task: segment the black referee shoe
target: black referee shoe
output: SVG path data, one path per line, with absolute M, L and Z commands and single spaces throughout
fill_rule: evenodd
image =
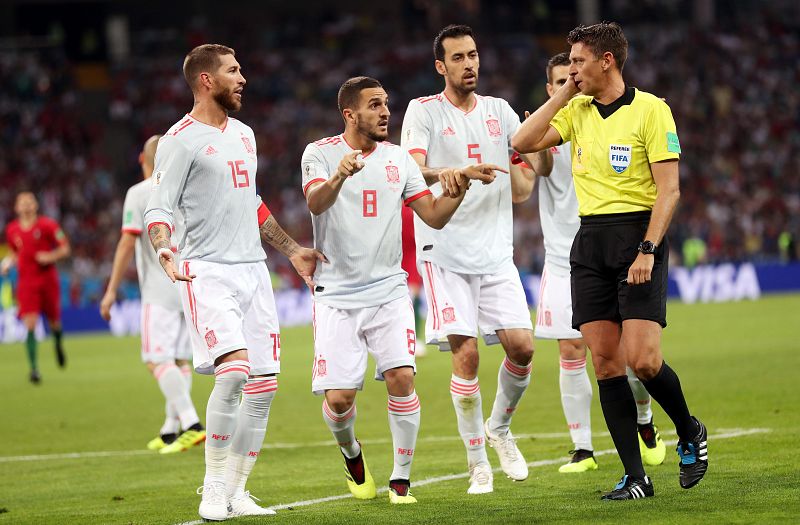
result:
M 680 470 L 679 482 L 682 488 L 687 489 L 691 488 L 701 481 L 707 471 L 708 465 L 707 438 L 707 429 L 700 421 L 693 417 L 698 429 L 698 433 L 693 440 L 686 442 L 678 442 L 677 447 L 677 451 L 680 458 L 679 466 Z
M 626 474 L 611 492 L 604 494 L 600 500 L 631 500 L 654 496 L 654 489 L 651 480 L 646 476 L 643 478 L 631 478 Z

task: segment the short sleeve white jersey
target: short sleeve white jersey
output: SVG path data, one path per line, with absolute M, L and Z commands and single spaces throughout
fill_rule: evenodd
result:
M 252 128 L 229 116 L 225 129 L 220 129 L 203 123 L 187 115 L 160 139 L 156 152 L 151 194 L 145 213 L 144 221 L 147 228 L 156 223 L 164 223 L 173 227 L 176 210 L 183 214 L 185 229 L 178 245 L 183 259 L 227 263 L 257 262 L 267 258 L 261 244 L 258 228 L 257 210 L 262 203 L 255 186 L 257 163 L 256 143 Z
M 569 260 L 572 243 L 580 225 L 577 197 L 575 191 L 571 167 L 571 146 L 569 142 L 551 149 L 554 163 L 550 177 L 539 177 L 539 199 L 540 219 L 544 240 L 546 261 L 563 269 L 570 270 Z
M 135 243 L 135 260 L 141 297 L 143 304 L 155 304 L 172 311 L 182 311 L 181 303 L 178 286 L 171 282 L 160 265 L 147 235 L 143 233 L 143 216 L 151 191 L 150 181 L 143 180 L 130 188 L 126 195 L 123 207 L 123 217 L 122 232 L 132 234 L 137 236 Z M 177 239 L 183 230 L 182 219 L 178 212 L 175 217 L 175 233 L 173 239 Z M 177 252 L 177 246 L 172 249 Z
M 410 153 L 424 153 L 427 167 L 460 168 L 468 164 L 492 163 L 509 170 L 511 156 L 510 139 L 520 125 L 519 117 L 504 99 L 476 95 L 475 107 L 465 112 L 450 102 L 443 92 L 437 95 L 411 100 L 404 118 L 401 139 L 402 148 Z M 470 274 L 484 274 L 493 273 L 513 259 L 513 221 L 511 188 L 509 175 L 500 172 L 492 184 L 472 183 L 462 203 L 447 225 L 441 231 L 430 228 L 417 217 L 415 223 L 417 254 L 418 259 L 432 262 L 454 272 Z M 441 185 L 437 183 L 430 187 L 434 195 L 441 195 Z
M 335 308 L 350 309 L 380 305 L 407 295 L 407 273 L 402 269 L 401 210 L 403 205 L 430 194 L 418 165 L 404 149 L 384 141 L 363 158 L 365 165 L 362 170 L 345 180 L 334 204 L 320 215 L 312 215 L 312 222 L 315 248 L 325 254 L 330 263 L 318 264 L 314 278 L 316 286 L 313 300 Z M 342 158 L 353 150 L 346 142 L 343 135 L 319 140 L 307 146 L 302 157 L 302 185 L 304 194 L 312 183 L 325 181 L 334 174 Z

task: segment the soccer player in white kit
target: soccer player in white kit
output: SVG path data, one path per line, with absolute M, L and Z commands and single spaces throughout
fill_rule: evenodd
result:
M 245 79 L 230 47 L 207 43 L 192 50 L 184 60 L 184 75 L 194 94 L 194 109 L 170 129 L 158 144 L 150 198 L 144 216 L 151 242 L 168 277 L 180 282 L 180 291 L 193 349 L 195 371 L 216 376 L 207 407 L 206 470 L 198 514 L 207 520 L 223 520 L 230 516 L 274 514 L 272 510 L 257 506 L 244 487 L 262 447 L 270 406 L 277 389 L 277 375 L 280 370 L 280 334 L 272 289 L 259 236 L 286 256 L 309 285 L 318 260 L 325 259 L 317 251 L 301 247 L 285 234 L 255 191 L 257 160 L 253 130 L 227 114 L 240 108 Z M 181 211 L 186 227 L 179 244 L 182 259 L 179 272 L 170 247 L 175 208 Z
M 561 473 L 575 473 L 598 469 L 598 465 L 593 455 L 590 415 L 592 388 L 586 369 L 586 354 L 587 348 L 580 332 L 572 327 L 572 310 L 570 284 L 570 249 L 580 225 L 577 200 L 572 175 L 570 142 L 550 149 L 554 165 L 549 176 L 539 180 L 539 200 L 540 216 L 545 248 L 545 261 L 537 309 L 535 336 L 542 339 L 558 339 L 560 359 L 560 385 L 562 406 L 574 446 L 571 461 L 559 467 Z M 666 448 L 652 420 L 650 395 L 629 367 L 628 380 L 636 400 L 640 450 L 645 465 L 659 465 L 665 460 Z M 547 64 L 547 80 L 546 89 L 549 97 L 564 84 L 569 76 L 569 53 L 563 52 L 552 57 Z
M 152 174 L 156 149 L 160 135 L 156 135 L 147 140 L 140 155 L 140 162 L 144 179 L 129 189 L 124 200 L 122 232 L 117 245 L 108 285 L 100 305 L 101 316 L 107 321 L 111 319 L 111 309 L 117 297 L 117 289 L 126 269 L 135 255 L 141 298 L 141 359 L 157 381 L 166 401 L 166 417 L 158 436 L 149 442 L 147 447 L 163 454 L 181 452 L 204 441 L 206 436 L 190 396 L 191 384 L 191 349 L 179 293 L 165 275 L 152 248 L 142 239 L 144 211 L 151 192 L 150 178 Z M 182 225 L 180 219 L 176 223 L 176 232 L 182 231 Z
M 420 403 L 414 388 L 416 340 L 414 314 L 404 271 L 401 267 L 401 207 L 407 204 L 430 227 L 440 229 L 446 224 L 464 198 L 466 182 L 452 186 L 456 197 L 444 196 L 434 199 L 416 163 L 404 149 L 387 142 L 389 117 L 388 95 L 377 80 L 367 77 L 354 77 L 345 82 L 339 90 L 338 105 L 345 122 L 345 133 L 308 144 L 302 158 L 302 185 L 312 217 L 315 247 L 326 255 L 330 263 L 317 268 L 315 275 L 314 306 L 315 359 L 312 374 L 312 391 L 324 395 L 322 414 L 343 453 L 348 487 L 355 497 L 367 500 L 376 496 L 375 484 L 364 461 L 361 447 L 355 436 L 356 393 L 363 385 L 368 353 L 372 354 L 376 362 L 375 378 L 387 382 L 389 422 L 393 441 L 394 465 L 389 484 L 389 499 L 392 504 L 416 503 L 410 492 L 410 474 L 420 418 Z M 489 182 L 494 175 L 476 174 L 476 178 Z M 443 175 L 454 185 L 454 173 Z
M 513 480 L 525 480 L 528 475 L 527 465 L 509 429 L 512 416 L 529 383 L 533 345 L 531 318 L 518 272 L 513 262 L 512 200 L 526 200 L 533 190 L 535 173 L 510 166 L 510 139 L 520 124 L 520 119 L 505 100 L 475 94 L 479 68 L 478 52 L 471 30 L 468 26 L 448 26 L 439 33 L 434 42 L 435 67 L 445 80 L 445 90 L 439 94 L 410 101 L 403 123 L 402 145 L 417 161 L 430 185 L 444 168 L 462 167 L 455 170 L 458 177 L 475 172 L 511 171 L 510 176 L 501 175 L 490 185 L 473 185 L 455 216 L 443 230 L 436 231 L 417 219 L 415 223 L 417 252 L 429 305 L 426 333 L 427 342 L 452 351 L 453 372 L 450 389 L 457 417 L 459 432 L 466 448 L 470 477 L 469 495 L 493 491 L 493 475 L 485 449 L 485 438 L 496 449 L 503 471 Z M 478 376 L 478 330 L 488 344 L 501 343 L 507 355 L 498 372 L 498 389 L 491 416 L 484 425 Z M 542 155 L 536 155 L 530 162 L 535 171 L 547 169 Z M 435 183 L 431 189 L 435 194 L 449 191 Z

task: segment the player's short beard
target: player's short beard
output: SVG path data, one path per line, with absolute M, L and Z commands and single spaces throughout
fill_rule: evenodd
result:
M 215 101 L 228 112 L 235 112 L 240 110 L 242 105 L 240 101 L 236 99 L 233 90 L 223 90 L 218 92 L 217 92 L 212 95 Z
M 377 130 L 368 128 L 361 123 L 363 122 L 358 122 L 358 130 L 360 134 L 367 136 L 371 140 L 377 142 L 382 142 L 388 139 L 388 127 L 386 132 L 384 133 Z

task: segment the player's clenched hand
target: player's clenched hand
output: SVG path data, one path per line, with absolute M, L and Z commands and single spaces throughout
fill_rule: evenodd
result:
M 447 168 L 440 171 L 438 176 L 442 189 L 442 195 L 453 198 L 457 198 L 468 188 L 469 180 L 464 177 L 456 170 Z
M 178 272 L 175 266 L 175 260 L 172 251 L 168 249 L 160 249 L 158 252 L 158 256 L 159 262 L 167 275 L 173 283 L 179 281 L 191 282 L 196 276 L 195 274 L 185 275 Z
M 306 284 L 313 292 L 314 284 L 312 278 L 315 272 L 318 261 L 328 263 L 328 259 L 322 253 L 315 249 L 300 247 L 288 258 L 300 277 L 303 279 Z
M 44 251 L 40 251 L 35 253 L 34 257 L 37 263 L 41 265 L 48 265 L 54 263 L 55 259 L 52 253 Z
M 479 180 L 486 184 L 493 182 L 496 176 L 495 171 L 499 171 L 504 173 L 508 173 L 508 170 L 494 164 L 479 163 L 481 164 L 469 165 L 459 170 L 460 175 L 472 180 Z
M 347 178 L 362 170 L 365 164 L 362 159 L 359 158 L 362 152 L 361 150 L 354 150 L 343 157 L 337 168 L 337 175 L 343 178 Z
M 653 254 L 647 254 L 639 253 L 634 262 L 629 269 L 627 279 L 627 283 L 630 285 L 644 284 L 651 281 L 652 271 L 655 258 Z
M 100 309 L 101 317 L 106 321 L 110 321 L 111 317 L 111 309 L 113 305 L 116 300 L 116 293 L 110 290 L 104 294 L 100 304 Z

